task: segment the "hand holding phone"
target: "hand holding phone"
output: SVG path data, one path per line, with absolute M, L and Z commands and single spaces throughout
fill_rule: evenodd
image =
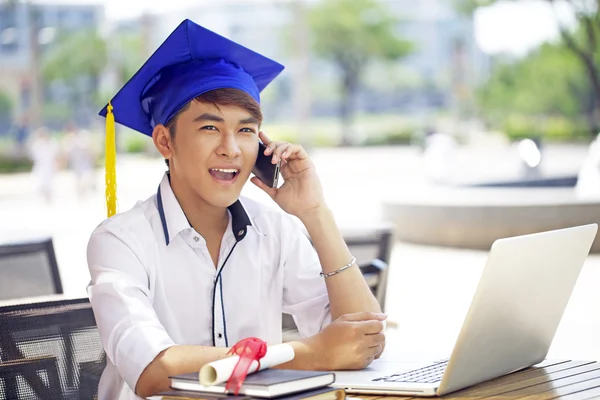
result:
M 279 179 L 280 164 L 281 160 L 280 160 L 275 164 L 272 163 L 272 155 L 268 156 L 264 154 L 266 147 L 263 142 L 259 140 L 258 153 L 256 162 L 253 168 L 252 173 L 260 179 L 264 183 L 268 186 L 272 188 L 277 188 Z

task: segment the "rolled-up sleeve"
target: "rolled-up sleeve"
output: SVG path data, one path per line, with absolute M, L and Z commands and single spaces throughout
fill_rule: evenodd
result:
M 297 225 L 291 220 L 285 218 L 283 223 L 284 229 L 282 233 L 282 257 L 284 272 L 283 312 L 292 315 L 301 335 L 307 337 L 317 334 L 325 326 L 331 322 L 329 299 L 325 283 L 320 275 L 322 270 L 318 256 L 308 239 Z
M 136 251 L 135 241 L 130 233 L 108 220 L 96 229 L 90 239 L 87 251 L 88 265 L 91 277 L 88 293 L 95 316 L 102 342 L 108 357 L 115 366 L 126 383 L 134 392 L 139 377 L 147 366 L 159 353 L 175 344 L 161 324 L 152 306 L 149 275 L 140 251 Z

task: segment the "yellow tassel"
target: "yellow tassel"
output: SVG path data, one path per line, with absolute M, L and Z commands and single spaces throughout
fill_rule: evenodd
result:
M 116 159 L 115 126 L 115 120 L 111 103 L 109 102 L 107 107 L 106 124 L 105 155 L 105 163 L 106 173 L 105 177 L 106 189 L 106 201 L 108 218 L 116 214 L 117 205 L 116 190 Z

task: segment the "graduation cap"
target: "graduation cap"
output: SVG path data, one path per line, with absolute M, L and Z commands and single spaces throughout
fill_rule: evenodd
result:
M 260 103 L 260 92 L 284 69 L 282 65 L 186 19 L 177 27 L 136 73 L 101 111 L 100 115 L 106 117 L 106 197 L 109 217 L 116 213 L 115 130 L 115 122 L 150 136 L 157 124 L 165 124 L 182 108 L 195 97 L 215 89 L 230 88 L 238 89 L 247 93 Z

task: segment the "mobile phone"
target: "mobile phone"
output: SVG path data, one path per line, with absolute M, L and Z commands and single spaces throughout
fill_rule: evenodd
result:
M 280 159 L 276 164 L 272 164 L 272 154 L 268 156 L 264 154 L 266 147 L 259 139 L 258 153 L 256 162 L 253 168 L 252 173 L 268 186 L 275 189 L 278 185 L 280 166 Z

